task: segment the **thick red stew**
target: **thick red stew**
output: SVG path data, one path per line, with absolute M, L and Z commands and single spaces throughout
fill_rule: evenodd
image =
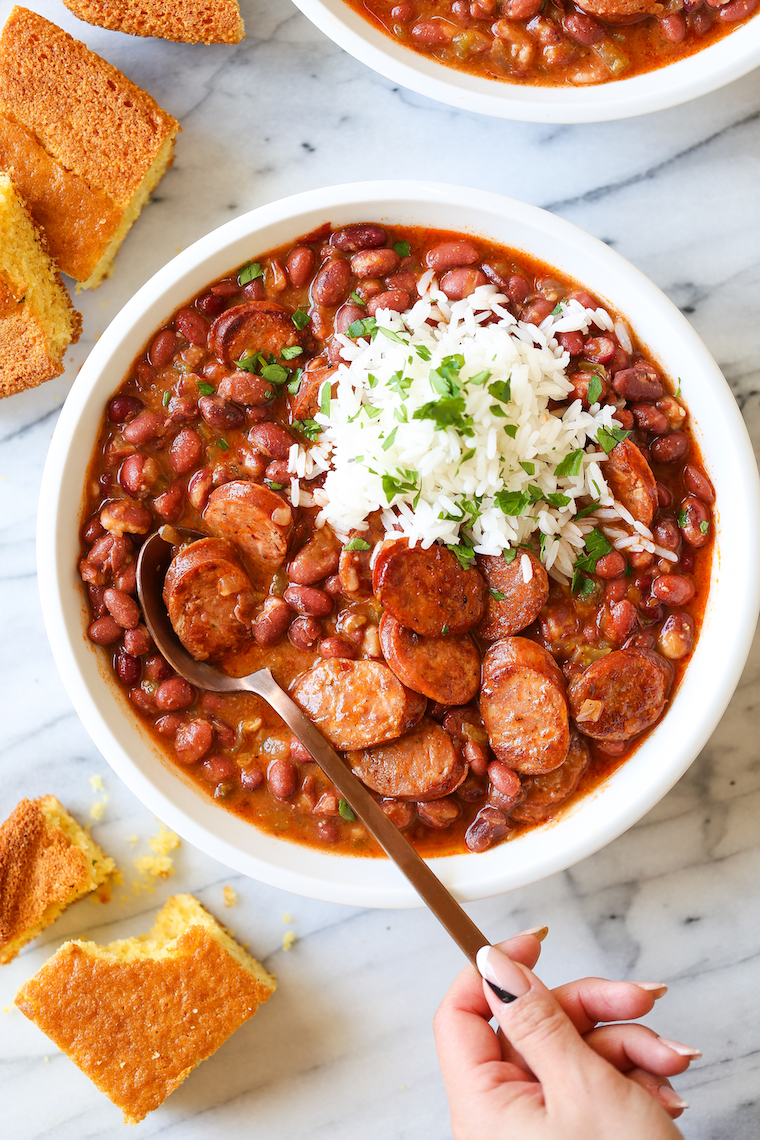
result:
M 192 655 L 238 676 L 267 665 L 372 791 L 384 810 L 424 853 L 478 852 L 551 819 L 621 764 L 665 713 L 696 641 L 710 577 L 714 493 L 689 427 L 687 408 L 621 319 L 580 286 L 520 253 L 462 234 L 359 223 L 321 229 L 255 259 L 195 295 L 156 332 L 107 406 L 86 489 L 80 569 L 91 611 L 89 638 L 110 654 L 116 679 L 166 755 L 204 792 L 251 823 L 295 841 L 347 853 L 375 855 L 378 849 L 306 751 L 258 697 L 201 693 L 174 672 L 152 644 L 136 598 L 135 571 L 140 545 L 160 527 L 175 546 L 163 593 L 174 629 Z M 472 495 L 460 542 L 417 542 L 390 524 L 410 518 L 417 471 L 384 485 L 388 501 L 343 533 L 324 519 L 330 472 L 303 459 L 317 453 L 326 410 L 341 413 L 340 381 L 351 359 L 385 338 L 406 350 L 411 309 L 435 298 L 420 332 L 472 305 L 475 323 L 489 336 L 508 324 L 521 344 L 534 337 L 549 366 L 562 369 L 564 394 L 550 398 L 537 421 L 550 430 L 560 417 L 597 418 L 595 441 L 564 454 L 551 483 L 533 484 L 536 461 L 519 461 L 525 489 L 498 493 L 490 516 L 524 536 L 509 547 L 479 553 L 477 521 L 486 504 Z M 451 353 L 430 370 L 438 396 L 407 417 L 414 392 L 399 369 L 394 417 L 475 438 L 478 425 L 464 412 L 464 357 Z M 497 424 L 486 445 L 492 451 L 499 433 L 521 439 L 510 420 L 518 384 L 517 367 L 508 380 L 473 374 Z M 576 535 L 570 568 L 549 556 L 554 536 L 528 528 L 552 509 L 571 517 L 564 532 Z M 593 452 L 610 490 L 579 494 L 576 476 Z M 473 446 L 461 455 L 460 465 L 481 461 Z M 416 348 L 416 361 L 430 359 L 430 349 Z M 394 429 L 377 452 L 391 451 Z M 377 409 L 365 408 L 368 431 Z

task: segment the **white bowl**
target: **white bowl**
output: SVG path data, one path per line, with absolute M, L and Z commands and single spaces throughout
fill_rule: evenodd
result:
M 184 838 L 225 864 L 262 881 L 308 896 L 358 905 L 403 907 L 421 904 L 397 868 L 387 860 L 340 856 L 300 846 L 265 834 L 198 793 L 157 749 L 111 674 L 103 653 L 86 639 L 87 613 L 78 576 L 79 518 L 86 472 L 106 403 L 153 332 L 188 298 L 244 261 L 306 233 L 327 220 L 336 225 L 369 220 L 464 231 L 524 251 L 572 277 L 627 316 L 636 333 L 668 375 L 679 377 L 708 473 L 717 490 L 716 541 L 710 596 L 700 640 L 669 711 L 636 753 L 595 792 L 581 800 L 555 822 L 485 852 L 432 859 L 435 871 L 462 901 L 485 897 L 536 881 L 595 852 L 635 823 L 672 787 L 706 743 L 729 702 L 749 650 L 760 600 L 759 556 L 760 485 L 745 426 L 724 377 L 687 321 L 658 289 L 613 250 L 566 221 L 519 201 L 468 188 L 412 182 L 373 182 L 314 190 L 264 206 L 224 225 L 182 252 L 138 291 L 97 342 L 73 386 L 57 424 L 43 476 L 38 523 L 38 573 L 44 616 L 55 659 L 77 712 L 107 761 L 141 800 Z
M 400 43 L 371 24 L 342 0 L 293 0 L 304 14 L 337 44 L 383 76 L 415 92 L 463 110 L 514 120 L 551 123 L 580 123 L 621 119 L 675 106 L 724 86 L 760 65 L 760 13 L 716 43 L 690 56 L 648 73 L 603 84 L 575 88 L 570 86 L 542 87 L 482 78 L 447 66 Z

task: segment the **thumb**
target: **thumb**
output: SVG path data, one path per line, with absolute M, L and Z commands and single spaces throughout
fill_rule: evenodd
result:
M 483 947 L 477 954 L 477 966 L 483 978 L 484 995 L 495 1018 L 509 1042 L 522 1056 L 543 1087 L 547 1108 L 555 1094 L 565 1099 L 571 1091 L 585 1086 L 607 1066 L 583 1040 L 553 995 L 528 968 L 513 961 L 495 947 Z

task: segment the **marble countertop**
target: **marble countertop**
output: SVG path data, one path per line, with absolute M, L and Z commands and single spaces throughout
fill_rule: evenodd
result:
M 406 176 L 472 184 L 548 208 L 605 240 L 647 274 L 686 313 L 727 376 L 757 447 L 760 442 L 757 312 L 760 283 L 760 70 L 684 107 L 622 122 L 587 126 L 522 125 L 461 113 L 396 87 L 338 49 L 285 0 L 242 0 L 249 37 L 238 47 L 207 48 L 131 38 L 80 24 L 57 0 L 39 0 L 33 5 L 146 87 L 182 123 L 175 163 L 121 249 L 114 276 L 95 292 L 78 296 L 85 329 L 62 378 L 0 402 L 0 569 L 3 655 L 0 659 L 0 819 L 22 798 L 53 792 L 85 823 L 95 800 L 106 803 L 92 833 L 126 872 L 111 904 L 81 901 L 0 972 L 0 1110 L 4 1140 L 111 1138 L 124 1133 L 119 1111 L 11 1004 L 14 992 L 68 936 L 106 941 L 147 930 L 157 907 L 175 890 L 192 890 L 280 979 L 276 996 L 131 1135 L 135 1137 L 329 1140 L 445 1140 L 451 1132 L 431 1034 L 431 1015 L 463 961 L 428 912 L 363 910 L 303 899 L 236 875 L 185 843 L 175 854 L 175 877 L 146 893 L 133 864 L 160 825 L 109 770 L 78 721 L 53 663 L 41 617 L 35 577 L 35 514 L 43 462 L 61 404 L 91 346 L 133 292 L 179 250 L 228 218 L 284 195 L 334 182 Z M 760 1125 L 760 1023 L 755 1002 L 760 983 L 760 762 L 760 646 L 757 641 L 739 689 L 709 744 L 682 780 L 646 818 L 599 854 L 536 885 L 467 907 L 493 941 L 536 924 L 549 924 L 540 971 L 550 985 L 588 973 L 666 981 L 670 987 L 652 1022 L 660 1033 L 701 1047 L 705 1056 L 674 1084 L 693 1105 L 679 1124 L 688 1140 L 751 1140 Z M 237 891 L 237 907 L 224 909 L 223 886 Z M 291 950 L 282 950 L 286 930 L 296 935 Z M 11 9 L 10 0 L 0 0 L 0 22 Z M 100 775 L 108 800 L 90 784 Z

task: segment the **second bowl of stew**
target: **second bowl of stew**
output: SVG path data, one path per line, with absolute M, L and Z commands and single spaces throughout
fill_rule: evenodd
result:
M 645 278 L 605 246 L 551 215 L 508 199 L 454 187 L 383 183 L 318 190 L 259 209 L 215 231 L 165 267 L 121 312 L 87 361 L 62 412 L 46 469 L 40 510 L 39 565 L 44 610 L 54 652 L 81 716 L 107 759 L 141 798 L 186 838 L 236 869 L 304 894 L 367 905 L 414 905 L 417 900 L 286 726 L 257 697 L 201 693 L 175 674 L 151 643 L 135 595 L 135 565 L 141 542 L 158 528 L 174 547 L 163 595 L 176 632 L 192 655 L 238 676 L 267 665 L 456 894 L 469 900 L 530 882 L 599 848 L 649 810 L 688 766 L 721 716 L 744 662 L 757 610 L 757 474 L 741 419 L 721 374 L 685 320 Z

